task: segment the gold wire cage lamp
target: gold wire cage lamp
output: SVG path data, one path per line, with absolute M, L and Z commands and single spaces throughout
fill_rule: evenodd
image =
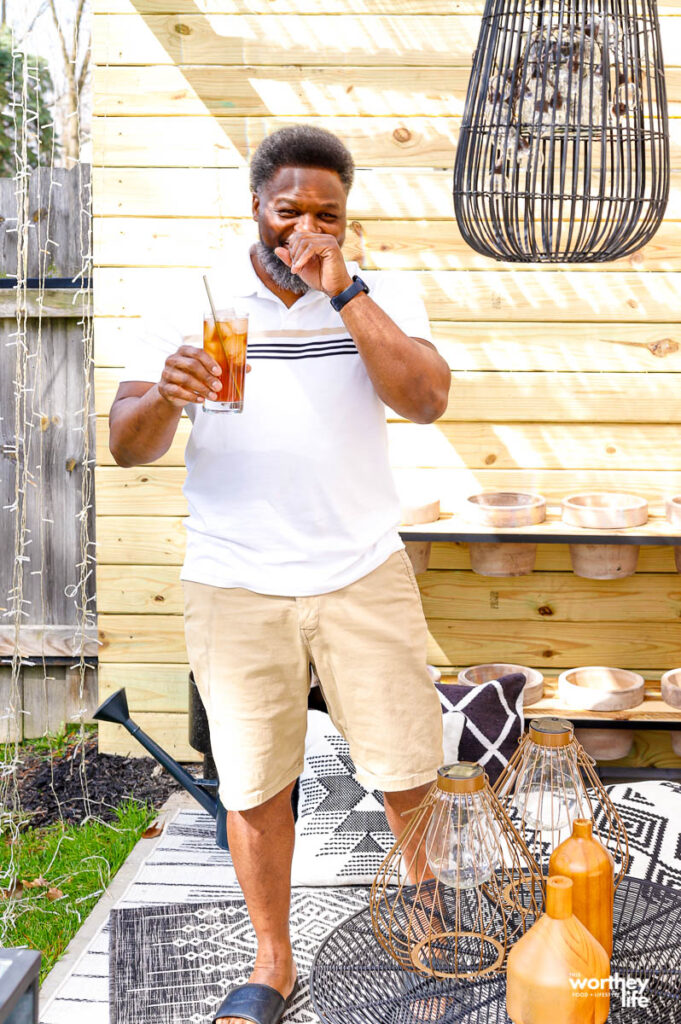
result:
M 524 837 L 535 861 L 541 866 L 544 875 L 548 874 L 548 861 L 553 850 L 570 835 L 574 820 L 582 817 L 593 820 L 593 835 L 608 848 L 615 861 L 615 888 L 619 884 L 627 870 L 629 860 L 627 835 L 623 822 L 594 770 L 594 762 L 574 736 L 574 728 L 568 720 L 552 717 L 532 720 L 516 751 L 494 786 L 494 791 L 504 809 Z
M 423 803 L 413 812 L 409 823 L 381 866 L 371 889 L 370 906 L 373 931 L 379 943 L 404 969 L 431 977 L 470 980 L 503 968 L 510 947 L 542 912 L 543 883 L 540 871 L 524 841 L 496 797 L 481 766 L 466 762 L 443 766 Z

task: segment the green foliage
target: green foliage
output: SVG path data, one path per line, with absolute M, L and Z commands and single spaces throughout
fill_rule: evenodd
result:
M 19 55 L 13 62 L 11 33 L 9 27 L 0 27 L 0 177 L 12 177 L 16 171 L 15 148 L 21 136 L 24 116 L 21 103 L 25 65 L 27 70 L 28 80 L 27 94 L 29 111 L 26 121 L 28 132 L 27 160 L 31 167 L 50 164 L 54 132 L 52 126 L 53 115 L 49 108 L 52 97 L 53 86 L 47 62 L 44 58 L 30 55 Z M 16 115 L 16 130 L 14 121 Z
M 78 825 L 55 824 L 44 828 L 27 830 L 19 842 L 13 844 L 8 836 L 0 837 L 0 876 L 4 875 L 6 888 L 0 891 L 0 927 L 0 946 L 26 945 L 43 952 L 41 979 L 49 972 L 155 815 L 152 806 L 128 799 L 117 810 L 117 820 L 110 823 L 90 820 Z

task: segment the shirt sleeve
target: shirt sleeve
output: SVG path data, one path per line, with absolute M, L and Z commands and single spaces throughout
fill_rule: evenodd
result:
M 404 333 L 411 337 L 417 337 L 432 342 L 432 334 L 425 305 L 415 286 L 410 283 L 408 274 L 403 273 L 398 276 L 390 271 L 376 272 L 373 281 L 367 280 L 371 296 Z

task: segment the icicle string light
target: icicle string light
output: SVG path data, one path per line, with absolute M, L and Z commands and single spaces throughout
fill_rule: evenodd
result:
M 12 442 L 5 450 L 15 463 L 14 493 L 0 511 L 13 517 L 14 546 L 11 581 L 6 597 L 6 607 L 0 607 L 0 620 L 10 625 L 13 635 L 13 652 L 0 663 L 10 666 L 9 695 L 0 708 L 0 831 L 8 840 L 9 859 L 0 878 L 0 889 L 5 889 L 7 898 L 0 901 L 0 944 L 21 913 L 25 913 L 38 894 L 22 894 L 20 903 L 14 890 L 23 842 L 22 815 L 18 778 L 22 759 L 21 736 L 23 731 L 22 670 L 38 666 L 42 671 L 43 721 L 47 722 L 48 685 L 58 683 L 50 674 L 44 647 L 27 658 L 22 633 L 26 619 L 46 623 L 47 603 L 45 594 L 47 531 L 55 524 L 44 505 L 47 481 L 43 476 L 48 436 L 43 433 L 47 415 L 41 407 L 45 385 L 43 359 L 50 358 L 51 349 L 44 351 L 43 324 L 47 283 L 52 259 L 59 246 L 50 234 L 54 190 L 63 188 L 55 173 L 54 135 L 48 166 L 30 167 L 30 152 L 40 151 L 40 71 L 23 49 L 31 47 L 28 40 L 20 47 L 12 35 L 12 119 L 14 140 L 16 221 L 8 230 L 17 240 L 17 267 L 7 269 L 7 276 L 15 279 L 15 329 L 5 337 L 6 350 L 14 352 Z M 82 367 L 84 400 L 78 429 L 82 434 L 82 470 L 79 507 L 75 514 L 79 533 L 80 558 L 74 567 L 75 580 L 64 580 L 64 589 L 76 605 L 76 624 L 71 644 L 78 660 L 68 668 L 79 671 L 78 713 L 79 734 L 77 754 L 86 815 L 92 814 L 88 797 L 85 752 L 85 707 L 86 646 L 97 623 L 93 582 L 95 551 L 90 531 L 90 513 L 93 506 L 93 404 L 92 386 L 93 342 L 91 293 L 81 288 L 73 297 L 82 309 L 80 362 Z M 90 190 L 79 163 L 80 201 L 77 220 L 82 266 L 72 280 L 84 282 L 91 274 Z M 32 178 L 41 197 L 41 176 L 49 176 L 46 217 L 31 218 L 29 206 L 29 190 Z M 38 254 L 38 289 L 28 291 L 29 247 Z M 29 577 L 38 577 L 40 596 L 34 609 L 23 586 Z M 87 140 L 79 115 L 81 99 L 78 95 L 77 128 L 81 151 Z M 32 537 L 28 522 L 29 499 L 40 527 Z M 53 788 L 54 794 L 63 823 L 62 809 Z

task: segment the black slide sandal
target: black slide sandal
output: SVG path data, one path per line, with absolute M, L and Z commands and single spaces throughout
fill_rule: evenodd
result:
M 275 989 L 270 986 L 256 983 L 248 983 L 234 988 L 227 995 L 213 1017 L 213 1023 L 223 1017 L 235 1017 L 258 1024 L 278 1024 L 300 988 L 297 979 L 287 1000 Z

